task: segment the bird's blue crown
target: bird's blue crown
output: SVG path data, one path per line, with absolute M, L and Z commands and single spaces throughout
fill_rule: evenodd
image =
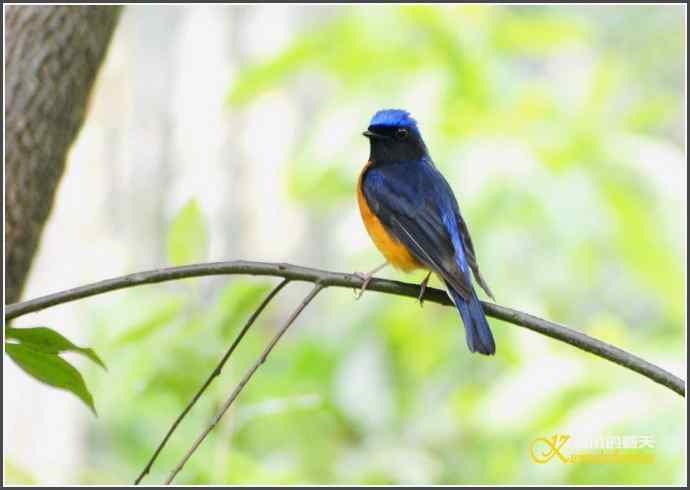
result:
M 415 119 L 411 117 L 410 113 L 406 111 L 398 109 L 385 109 L 377 112 L 372 118 L 370 122 L 370 126 L 406 127 L 412 129 L 417 129 L 417 123 Z

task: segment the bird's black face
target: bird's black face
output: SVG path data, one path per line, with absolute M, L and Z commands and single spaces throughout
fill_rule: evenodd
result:
M 426 147 L 417 128 L 404 126 L 372 125 L 362 134 L 370 139 L 370 160 L 377 164 L 400 163 L 417 160 L 423 157 L 426 153 Z

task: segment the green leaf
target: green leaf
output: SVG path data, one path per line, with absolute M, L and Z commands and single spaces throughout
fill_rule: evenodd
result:
M 168 258 L 170 263 L 174 265 L 179 265 L 202 261 L 206 258 L 208 251 L 208 234 L 204 218 L 196 199 L 191 199 L 174 219 L 169 230 L 167 243 L 168 245 Z
M 77 396 L 97 415 L 92 395 L 87 389 L 82 376 L 77 369 L 56 354 L 37 351 L 24 344 L 6 343 L 5 350 L 12 360 L 23 370 L 35 379 L 51 386 L 69 391 Z
M 33 350 L 50 354 L 57 354 L 61 352 L 68 351 L 79 353 L 87 357 L 102 367 L 107 370 L 106 366 L 93 349 L 77 346 L 59 333 L 47 327 L 19 328 L 14 328 L 8 326 L 5 331 L 6 338 L 15 339 Z
M 152 305 L 150 313 L 148 312 L 144 319 L 127 328 L 125 332 L 116 339 L 113 343 L 118 346 L 133 342 L 140 342 L 156 332 L 162 327 L 170 323 L 178 314 L 181 310 L 183 305 L 181 301 L 177 298 L 173 298 L 160 301 Z

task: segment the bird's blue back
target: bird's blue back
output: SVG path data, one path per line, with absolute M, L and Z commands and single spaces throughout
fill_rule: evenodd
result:
M 401 162 L 397 164 L 370 168 L 363 183 L 364 191 L 373 210 L 385 224 L 394 218 L 401 219 L 400 215 L 424 220 L 418 226 L 428 231 L 416 239 L 431 241 L 429 248 L 440 251 L 439 258 L 455 260 L 459 268 L 467 275 L 469 274 L 465 253 L 465 248 L 459 228 L 461 218 L 458 203 L 449 185 L 443 175 L 438 171 L 429 157 L 414 161 Z M 433 268 L 428 259 L 421 254 L 420 261 Z M 391 219 L 386 219 L 386 212 L 392 213 Z

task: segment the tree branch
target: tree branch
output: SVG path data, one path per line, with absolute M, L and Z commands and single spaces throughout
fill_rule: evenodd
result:
M 270 342 L 256 362 L 246 373 L 242 379 L 225 402 L 217 416 L 212 420 L 210 424 L 195 441 L 179 463 L 172 471 L 165 483 L 166 485 L 170 484 L 192 455 L 210 432 L 215 427 L 253 375 L 266 360 L 271 351 L 283 335 L 296 319 L 303 310 L 324 287 L 324 286 L 317 281 L 312 289 L 307 295 L 296 309 L 292 313 Z
M 296 281 L 317 283 L 324 287 L 360 288 L 363 281 L 358 275 L 326 271 L 281 263 L 268 263 L 244 261 L 231 261 L 190 265 L 153 270 L 131 274 L 75 288 L 7 306 L 5 310 L 5 321 L 52 306 L 69 302 L 107 292 L 137 286 L 200 276 L 244 274 L 248 275 L 280 277 Z M 632 370 L 674 391 L 685 397 L 685 382 L 678 377 L 628 352 L 569 328 L 513 309 L 487 302 L 482 302 L 485 313 L 489 316 L 526 328 L 561 341 Z M 382 279 L 372 279 L 367 290 L 402 296 L 416 298 L 421 290 L 418 285 Z M 453 303 L 444 291 L 427 287 L 423 300 L 449 306 Z
M 153 464 L 171 436 L 177 427 L 201 396 L 215 378 L 221 374 L 222 369 L 242 339 L 258 317 L 272 300 L 291 280 L 285 279 L 270 292 L 250 317 L 245 324 L 219 363 L 185 408 L 174 422 L 153 454 L 145 467 L 135 481 L 135 485 L 138 485 L 141 481 L 149 472 Z

